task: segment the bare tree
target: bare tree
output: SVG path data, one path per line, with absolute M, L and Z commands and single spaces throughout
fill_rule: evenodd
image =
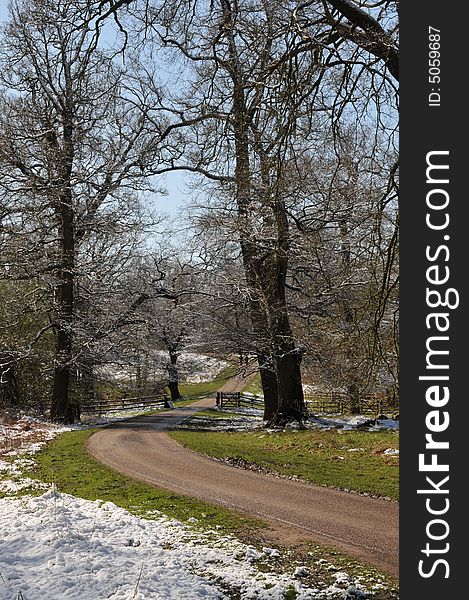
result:
M 187 261 L 171 252 L 167 248 L 165 257 L 154 255 L 143 267 L 140 277 L 144 274 L 144 279 L 148 282 L 158 282 L 157 286 L 153 285 L 147 286 L 149 299 L 138 311 L 139 316 L 143 317 L 145 322 L 144 330 L 145 348 L 152 351 L 157 350 L 165 352 L 167 356 L 165 367 L 167 375 L 167 384 L 173 402 L 182 397 L 179 390 L 180 376 L 178 361 L 182 351 L 193 348 L 195 328 L 198 312 L 198 304 L 203 300 L 197 295 L 201 290 L 201 280 L 200 275 L 204 271 L 192 263 L 189 256 Z
M 333 132 L 339 125 L 367 112 L 372 101 L 375 105 L 375 126 L 392 133 L 396 123 L 386 117 L 381 103 L 390 105 L 395 94 L 396 64 L 396 20 L 392 2 L 386 2 L 369 9 L 355 2 L 249 3 L 221 0 L 207 5 L 186 0 L 177 3 L 155 2 L 146 4 L 146 35 L 151 29 L 163 48 L 173 48 L 184 62 L 184 73 L 189 73 L 190 86 L 180 101 L 172 104 L 172 112 L 191 133 L 186 139 L 185 161 L 177 161 L 167 168 L 194 170 L 230 189 L 236 208 L 236 226 L 247 285 L 252 325 L 262 343 L 257 348 L 266 404 L 266 415 L 274 422 L 302 418 L 304 407 L 300 368 L 303 350 L 297 343 L 291 326 L 286 292 L 291 241 L 290 223 L 285 203 L 287 168 L 300 159 L 303 145 L 324 131 L 326 121 Z
M 52 281 L 55 309 L 51 318 L 57 341 L 51 411 L 51 418 L 72 422 L 75 416 L 69 393 L 73 357 L 76 282 L 80 267 L 77 261 L 80 250 L 100 229 L 117 207 L 135 202 L 135 194 L 148 186 L 144 179 L 152 173 L 152 164 L 158 160 L 154 128 L 149 122 L 138 91 L 131 93 L 129 82 L 131 76 L 112 49 L 99 44 L 99 33 L 88 27 L 76 28 L 76 21 L 87 21 L 93 4 L 66 0 L 59 2 L 23 0 L 11 8 L 10 18 L 3 35 L 0 60 L 2 67 L 1 83 L 0 158 L 3 170 L 0 185 L 5 204 L 27 202 L 35 214 L 40 215 L 47 232 L 48 245 L 44 247 L 42 273 L 46 270 Z
M 303 154 L 303 175 L 295 174 L 290 195 L 289 211 L 298 231 L 294 241 L 291 263 L 290 304 L 296 326 L 302 327 L 304 342 L 307 348 L 308 366 L 316 364 L 315 375 L 328 384 L 348 390 L 353 411 L 358 409 L 360 395 L 373 389 L 396 386 L 397 351 L 395 333 L 397 302 L 397 191 L 395 185 L 389 185 L 389 174 L 394 171 L 395 157 L 393 152 L 387 155 L 382 146 L 376 148 L 373 138 L 350 130 L 340 138 L 334 135 L 332 149 L 319 158 L 315 155 Z M 329 139 L 326 133 L 322 141 Z

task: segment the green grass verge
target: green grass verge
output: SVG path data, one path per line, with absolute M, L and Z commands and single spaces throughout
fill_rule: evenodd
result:
M 186 406 L 191 404 L 194 402 L 194 398 L 186 398 L 188 397 L 174 401 L 174 407 L 177 408 Z M 169 409 L 165 408 L 161 410 L 167 411 Z
M 212 432 L 175 430 L 170 435 L 179 443 L 195 451 L 219 458 L 242 459 L 287 476 L 295 475 L 307 481 L 320 485 L 341 488 L 398 499 L 399 461 L 398 457 L 383 455 L 384 450 L 388 448 L 398 448 L 399 439 L 397 431 L 372 432 L 331 430 L 323 431 L 313 430 L 271 433 L 263 432 Z
M 214 380 L 208 382 L 192 383 L 183 383 L 179 384 L 179 388 L 180 392 L 183 396 L 191 399 L 211 394 L 217 391 L 232 377 L 236 375 L 238 370 L 237 366 L 232 366 L 230 365 L 221 371 Z
M 206 418 L 210 420 L 216 419 L 220 420 L 245 418 L 255 418 L 257 416 L 249 413 L 231 412 L 229 410 L 225 409 L 208 408 L 197 412 L 195 416 L 199 419 L 202 418 Z M 195 417 L 191 417 L 187 422 L 189 423 Z
M 250 529 L 263 527 L 261 522 L 221 508 L 190 498 L 134 481 L 105 467 L 90 457 L 86 450 L 86 442 L 95 430 L 82 430 L 63 434 L 51 442 L 46 449 L 34 456 L 37 466 L 32 472 L 26 474 L 35 479 L 48 483 L 54 482 L 60 492 L 71 494 L 85 499 L 110 501 L 136 515 L 149 518 L 153 511 L 159 511 L 171 518 L 175 518 L 183 522 L 192 517 L 198 519 L 198 526 L 211 529 L 216 528 L 222 532 L 236 534 Z
M 243 392 L 251 393 L 257 395 L 262 395 L 263 392 L 261 384 L 261 380 L 260 373 L 256 373 L 256 374 L 243 390 Z

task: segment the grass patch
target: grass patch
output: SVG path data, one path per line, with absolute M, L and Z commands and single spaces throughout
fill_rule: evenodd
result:
M 219 528 L 221 532 L 236 534 L 250 528 L 259 528 L 263 526 L 260 521 L 190 498 L 134 481 L 103 466 L 88 455 L 85 446 L 87 440 L 95 430 L 67 432 L 51 442 L 46 449 L 34 456 L 37 466 L 32 472 L 25 474 L 44 482 L 56 484 L 59 491 L 90 500 L 110 501 L 136 515 L 142 517 L 150 518 L 153 511 L 159 511 L 170 517 L 184 522 L 191 517 L 198 519 L 198 526 L 205 528 Z
M 298 593 L 295 588 L 294 586 L 291 586 L 285 591 L 284 596 L 284 600 L 296 600 L 297 596 L 298 598 Z
M 243 392 L 250 393 L 257 395 L 261 395 L 263 394 L 263 390 L 262 390 L 260 373 L 258 371 L 253 378 L 246 386 L 243 390 Z
M 196 415 L 199 418 L 217 419 L 221 420 L 228 419 L 253 418 L 258 418 L 258 415 L 247 413 L 230 411 L 226 409 L 214 408 L 209 408 L 197 412 Z
M 175 401 L 174 403 L 174 407 L 177 408 L 187 406 L 193 403 L 195 399 L 191 398 L 187 398 L 187 397 Z M 161 410 L 167 411 L 169 409 L 165 408 Z
M 311 575 L 301 581 L 310 587 L 321 587 L 321 582 L 325 582 L 329 585 L 334 584 L 336 572 L 346 572 L 351 578 L 364 584 L 371 592 L 370 598 L 377 600 L 397 600 L 399 583 L 396 578 L 376 568 L 345 555 L 339 551 L 314 544 L 308 544 L 307 548 L 297 553 L 294 549 L 290 554 L 289 559 L 292 568 L 296 566 L 305 566 Z
M 247 432 L 224 432 L 188 431 L 176 430 L 170 434 L 176 441 L 191 449 L 214 457 L 248 461 L 269 470 L 288 476 L 295 476 L 318 485 L 354 490 L 360 492 L 398 499 L 399 470 L 397 457 L 384 455 L 384 450 L 388 448 L 398 448 L 399 439 L 397 431 L 364 432 L 366 431 L 315 430 L 269 433 L 263 431 Z
M 220 389 L 229 379 L 238 373 L 238 367 L 234 365 L 230 365 L 222 370 L 213 381 L 194 383 L 180 383 L 179 386 L 180 393 L 186 398 L 192 400 L 199 397 L 203 397 L 214 393 Z

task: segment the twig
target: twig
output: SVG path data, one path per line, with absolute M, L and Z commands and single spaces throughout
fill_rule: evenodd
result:
M 0 571 L 0 577 L 2 581 L 6 588 L 8 588 L 8 585 L 4 577 L 3 576 L 3 575 Z
M 144 566 L 144 561 L 142 561 L 142 563 L 138 577 L 136 584 L 136 585 L 133 596 L 132 595 L 132 600 L 134 600 L 138 597 L 137 596 L 142 575 Z

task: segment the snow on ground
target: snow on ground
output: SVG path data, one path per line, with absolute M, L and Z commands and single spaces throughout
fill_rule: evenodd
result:
M 268 548 L 259 551 L 230 537 L 209 536 L 193 531 L 176 521 L 159 517 L 155 521 L 138 518 L 109 502 L 83 500 L 51 489 L 40 497 L 0 500 L 0 525 L 5 533 L 0 542 L 0 587 L 4 588 L 2 598 L 16 598 L 20 591 L 26 600 L 40 600 L 47 598 L 90 600 L 109 598 L 114 600 L 229 599 L 236 590 L 242 599 L 281 600 L 289 587 L 298 591 L 297 600 L 308 600 L 338 597 L 344 599 L 351 590 L 366 592 L 365 588 L 345 574 L 341 581 L 335 574 L 335 581 L 321 590 L 308 588 L 296 579 L 302 574 L 292 569 L 291 575 L 269 574 L 258 569 L 255 563 L 273 551 Z
M 0 481 L 3 485 L 2 491 L 12 495 L 0 499 L 0 598 L 7 600 L 41 600 L 45 597 L 67 600 L 198 600 L 229 600 L 234 594 L 243 600 L 283 600 L 288 590 L 296 590 L 298 600 L 322 600 L 363 597 L 368 592 L 359 577 L 355 582 L 346 573 L 342 579 L 332 575 L 332 581 L 321 583 L 320 587 L 309 588 L 300 580 L 308 574 L 306 570 L 291 565 L 290 572 L 285 574 L 266 571 L 265 562 L 281 558 L 277 549 L 267 548 L 257 549 L 214 531 L 202 532 L 155 512 L 152 520 L 139 518 L 109 502 L 91 501 L 60 493 L 53 486 L 40 496 L 14 497 L 15 493 L 26 486 L 44 488 L 45 484 L 22 477 L 22 471 L 34 467 L 34 459 L 22 455 L 37 452 L 49 440 L 70 428 L 24 418 L 18 422 L 0 422 L 0 442 L 5 460 L 0 459 Z
M 228 366 L 227 362 L 216 358 L 201 354 L 188 352 L 181 352 L 177 362 L 177 366 L 181 380 L 192 383 L 211 381 L 216 378 L 219 372 Z M 107 379 L 118 381 L 128 381 L 136 376 L 136 365 L 120 365 L 116 363 L 108 363 L 95 368 L 96 374 Z M 167 377 L 167 369 L 169 362 L 168 352 L 160 351 L 151 352 L 147 357 L 146 369 L 149 375 L 155 378 L 163 378 Z
M 28 489 L 46 489 L 50 486 L 31 479 L 22 475 L 23 471 L 32 469 L 35 465 L 35 461 L 30 458 L 22 458 L 23 454 L 33 455 L 38 452 L 50 441 L 55 437 L 66 431 L 70 431 L 73 427 L 67 426 L 61 426 L 26 416 L 16 421 L 10 419 L 0 420 L 0 457 L 7 458 L 7 460 L 0 459 L 0 492 L 6 494 L 14 494 L 21 490 Z
M 194 428 L 201 429 L 209 427 L 210 431 L 248 431 L 265 426 L 265 422 L 262 419 L 263 409 L 246 407 L 242 408 L 227 407 L 226 409 L 215 408 L 214 417 L 211 421 L 209 416 L 195 416 L 178 427 L 181 428 Z M 283 429 L 288 430 L 297 430 L 304 427 L 312 429 L 337 429 L 346 431 L 359 429 L 368 431 L 399 430 L 399 421 L 391 419 L 374 419 L 364 415 L 343 416 L 323 415 L 311 415 L 302 426 L 297 422 L 288 423 Z M 279 430 L 266 428 L 266 433 L 275 432 Z M 225 418 L 221 418 L 224 413 L 228 413 Z
M 199 431 L 205 430 L 214 431 L 248 431 L 260 428 L 263 424 L 262 416 L 263 412 L 260 409 L 247 407 L 228 407 L 224 409 L 216 407 L 212 409 L 213 411 L 213 417 L 206 415 L 199 416 L 197 414 L 178 424 L 178 429 L 195 429 Z
M 0 455 L 7 456 L 12 456 L 24 453 L 34 453 L 38 451 L 49 441 L 61 433 L 70 429 L 69 427 L 65 427 L 36 419 L 27 415 L 18 420 L 0 420 Z
M 178 425 L 177 429 L 184 430 L 209 431 L 212 432 L 244 432 L 256 430 L 262 427 L 263 422 L 262 419 L 242 418 L 220 418 L 212 419 L 205 417 L 200 417 L 194 416 Z
M 360 429 L 365 429 L 368 431 L 378 431 L 386 429 L 399 430 L 399 421 L 387 418 L 379 419 L 374 419 L 368 415 L 357 415 L 345 416 L 332 414 L 321 414 L 315 413 L 310 416 L 304 425 L 309 428 L 322 429 L 332 429 L 334 428 L 347 430 Z M 262 416 L 263 411 L 257 408 L 245 409 L 232 409 L 238 412 L 249 410 L 251 415 L 255 415 Z M 304 384 L 303 389 L 309 393 L 315 392 L 321 389 L 314 385 Z M 291 424 L 287 425 L 287 429 L 291 429 L 300 428 L 297 423 L 292 422 Z M 243 392 L 243 396 L 253 396 L 254 394 Z M 262 394 L 256 397 L 263 398 Z
M 214 380 L 220 372 L 228 366 L 227 362 L 209 356 L 187 352 L 183 352 L 177 361 L 181 363 L 182 368 L 181 371 L 186 382 L 193 383 L 206 382 Z
M 0 421 L 0 456 L 10 460 L 0 460 L 0 493 L 14 493 L 28 488 L 33 489 L 48 489 L 47 485 L 41 483 L 22 476 L 23 471 L 32 469 L 35 465 L 35 461 L 30 458 L 21 458 L 23 454 L 33 455 L 38 452 L 50 441 L 62 433 L 73 430 L 95 427 L 141 414 L 141 410 L 112 413 L 103 417 L 89 418 L 86 422 L 68 426 L 59 425 L 32 417 L 25 416 L 18 420 L 4 419 Z
M 345 430 L 364 429 L 368 431 L 378 431 L 387 429 L 398 430 L 399 428 L 399 421 L 391 419 L 373 419 L 368 416 L 363 415 L 341 416 L 331 416 L 311 416 L 308 420 L 308 426 L 320 429 L 331 429 L 335 428 Z

